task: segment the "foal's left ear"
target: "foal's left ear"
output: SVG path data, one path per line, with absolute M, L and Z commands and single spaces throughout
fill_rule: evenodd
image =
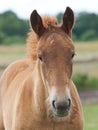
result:
M 35 9 L 31 14 L 30 19 L 31 26 L 37 35 L 40 36 L 42 35 L 45 29 L 42 22 L 42 18 L 40 16 Z
M 72 29 L 72 28 L 74 24 L 74 14 L 71 8 L 69 7 L 67 7 L 63 16 L 63 22 L 62 27 L 65 32 L 71 37 Z

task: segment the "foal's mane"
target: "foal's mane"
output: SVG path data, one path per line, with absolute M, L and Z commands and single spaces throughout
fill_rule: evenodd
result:
M 36 52 L 38 40 L 38 38 L 36 34 L 33 30 L 32 28 L 31 30 L 28 34 L 27 43 L 27 54 L 29 58 L 33 61 L 36 61 L 37 57 L 37 52 Z M 43 24 L 45 28 L 49 28 L 49 24 L 51 26 L 52 25 L 53 26 L 57 26 L 57 22 L 58 24 L 56 17 L 50 17 L 46 16 L 42 18 Z

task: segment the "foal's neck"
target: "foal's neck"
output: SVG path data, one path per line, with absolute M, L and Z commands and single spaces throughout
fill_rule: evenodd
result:
M 33 92 L 34 98 L 34 105 L 36 109 L 37 114 L 40 115 L 41 118 L 42 116 L 45 117 L 46 109 L 45 105 L 46 107 L 45 103 L 46 105 L 46 92 L 43 80 L 41 73 L 41 70 L 39 61 L 36 61 L 36 62 L 33 72 L 33 76 L 34 88 Z

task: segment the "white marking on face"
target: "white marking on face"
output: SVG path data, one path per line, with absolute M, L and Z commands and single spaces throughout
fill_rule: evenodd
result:
M 57 95 L 56 96 L 56 91 L 55 87 L 52 87 L 49 92 L 49 96 L 50 102 L 54 100 L 59 99 L 61 97 L 63 96 L 58 95 L 58 97 L 56 97 Z M 70 89 L 67 87 L 66 86 L 65 94 L 64 94 L 67 99 L 71 99 Z
M 52 36 L 54 35 L 50 36 L 51 42 L 50 40 L 50 44 L 53 44 L 55 40 L 54 41 L 54 36 Z
M 52 87 L 49 93 L 50 102 L 51 101 L 55 99 L 55 94 L 56 92 L 54 87 Z
M 55 43 L 54 42 L 53 38 L 50 43 L 51 44 Z
M 66 88 L 66 97 L 70 98 L 71 100 L 70 90 L 67 86 Z

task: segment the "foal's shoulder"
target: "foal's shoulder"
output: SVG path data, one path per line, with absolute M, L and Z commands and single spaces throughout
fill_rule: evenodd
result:
M 10 79 L 13 80 L 11 79 L 15 79 L 13 78 L 19 73 L 23 71 L 27 68 L 28 68 L 27 60 L 19 60 L 17 61 L 16 61 L 12 63 L 9 65 L 8 66 L 3 73 L 0 80 L 4 79 L 4 80 L 8 79 L 6 80 Z
M 27 68 L 28 67 L 27 60 L 19 60 L 17 61 L 16 61 L 12 63 L 6 68 L 5 73 L 9 74 L 10 73 L 17 73 Z

